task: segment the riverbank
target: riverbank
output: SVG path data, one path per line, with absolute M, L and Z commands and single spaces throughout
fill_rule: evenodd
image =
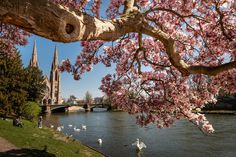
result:
M 23 128 L 15 127 L 12 126 L 12 120 L 0 120 L 0 137 L 2 137 L 18 148 L 16 149 L 4 152 L 0 152 L 0 156 L 6 156 L 15 153 L 26 154 L 23 156 L 30 157 L 28 156 L 36 157 L 40 157 L 44 156 L 45 157 L 104 157 L 103 155 L 88 147 L 81 144 L 80 142 L 70 138 L 66 137 L 60 133 L 54 131 L 50 129 L 45 127 L 41 129 L 37 128 L 35 124 L 27 121 L 23 121 L 24 125 Z
M 236 115 L 236 111 L 234 110 L 204 110 L 200 111 L 200 113 L 207 114 L 227 114 Z
M 197 113 L 208 114 L 225 114 L 236 115 L 236 110 L 203 110 L 199 111 L 193 110 L 192 112 L 196 113 L 199 112 Z

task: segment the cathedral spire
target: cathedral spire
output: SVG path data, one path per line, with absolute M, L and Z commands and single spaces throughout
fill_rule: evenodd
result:
M 34 45 L 31 59 L 29 65 L 31 67 L 38 67 L 38 63 L 37 54 L 36 42 L 34 39 Z
M 58 63 L 58 51 L 56 46 L 55 46 L 53 62 L 52 63 L 51 71 L 50 75 L 51 89 L 51 94 L 52 104 L 59 104 L 60 102 L 60 73 Z
M 58 66 L 58 51 L 56 45 L 55 47 L 54 53 L 53 66 L 56 67 Z

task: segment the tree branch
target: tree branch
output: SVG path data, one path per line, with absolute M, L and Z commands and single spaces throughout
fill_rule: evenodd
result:
M 122 13 L 126 14 L 131 11 L 134 6 L 134 0 L 125 0 L 124 5 L 124 12 Z
M 97 40 L 112 41 L 117 39 L 121 36 L 134 30 L 129 26 L 132 21 L 130 18 L 134 18 L 133 16 L 127 17 L 126 16 L 120 19 L 110 20 L 104 21 L 88 15 L 84 13 L 77 11 L 75 12 L 67 8 L 57 4 L 55 4 L 48 0 L 9 0 L 1 0 L 0 5 L 0 21 L 9 24 L 15 25 L 27 31 L 52 40 L 62 42 L 70 42 L 82 40 Z
M 183 76 L 187 76 L 191 74 L 203 74 L 211 76 L 214 76 L 220 73 L 221 72 L 234 68 L 236 68 L 236 61 L 234 61 L 224 64 L 217 66 L 191 66 L 187 64 L 184 60 L 182 60 L 179 54 L 176 50 L 175 43 L 174 39 L 173 39 L 167 34 L 160 30 L 158 30 L 150 26 L 145 25 L 145 27 L 143 27 L 143 33 L 144 33 L 151 36 L 156 38 L 161 41 L 164 45 L 166 50 L 166 52 L 172 65 L 176 68 L 181 72 Z
M 183 18 L 188 18 L 192 17 L 206 22 L 209 22 L 207 21 L 202 17 L 198 15 L 192 14 L 186 15 L 182 15 L 176 11 L 172 10 L 173 9 L 163 8 L 156 7 L 154 8 L 149 10 L 145 12 L 145 15 L 148 15 L 150 13 L 154 13 L 156 11 L 165 11 L 173 14 L 179 17 L 180 18 L 185 19 Z
M 215 7 L 216 7 L 216 12 L 218 13 L 219 17 L 219 22 L 221 30 L 223 34 L 229 41 L 233 41 L 233 40 L 229 34 L 227 34 L 225 29 L 224 26 L 223 22 L 224 23 L 223 21 L 224 15 L 225 14 L 221 13 L 220 8 L 219 10 L 217 3 Z
M 236 68 L 236 61 L 233 61 L 231 62 L 217 66 L 190 66 L 188 69 L 189 73 L 194 74 L 203 74 L 211 76 L 214 76 L 220 73 L 221 72 L 231 69 Z

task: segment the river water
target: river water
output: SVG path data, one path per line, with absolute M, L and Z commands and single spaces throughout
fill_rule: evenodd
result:
M 96 149 L 111 157 L 236 157 L 236 115 L 207 115 L 208 120 L 212 123 L 216 131 L 213 135 L 207 136 L 200 131 L 192 124 L 185 120 L 180 121 L 176 123 L 171 128 L 163 129 L 157 129 L 153 124 L 146 127 L 141 127 L 135 124 L 135 117 L 123 112 L 94 112 L 86 113 L 80 112 L 82 113 L 64 114 L 53 114 L 47 117 L 46 116 L 47 121 L 56 126 L 63 125 L 65 126 L 62 132 L 69 135 L 73 135 L 73 138 L 77 139 L 83 143 Z M 147 148 L 138 153 L 132 143 L 136 141 L 137 137 L 146 144 Z M 76 132 L 71 128 L 68 127 L 68 123 L 80 129 L 82 124 L 86 125 L 88 129 Z M 103 141 L 102 146 L 97 143 L 97 138 L 101 138 Z

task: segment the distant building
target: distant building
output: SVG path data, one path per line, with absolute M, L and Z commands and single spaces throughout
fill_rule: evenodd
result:
M 44 91 L 44 95 L 42 101 L 41 99 L 41 104 L 46 105 L 60 104 L 62 103 L 62 99 L 60 97 L 60 74 L 58 62 L 58 54 L 57 47 L 55 47 L 54 54 L 53 63 L 52 61 L 50 76 L 50 80 L 45 74 L 44 78 L 44 82 L 46 85 L 46 90 Z M 37 52 L 36 43 L 34 40 L 34 45 L 33 50 L 32 57 L 29 64 L 30 67 L 37 67 L 39 68 L 37 56 Z
M 85 104 L 86 103 L 85 100 L 77 100 L 77 104 L 82 105 L 80 104 Z

